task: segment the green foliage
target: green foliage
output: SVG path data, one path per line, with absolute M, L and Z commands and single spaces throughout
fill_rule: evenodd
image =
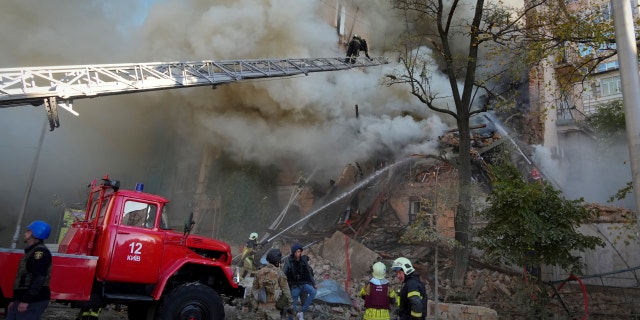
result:
M 596 132 L 598 136 L 608 140 L 610 139 L 624 137 L 625 133 L 625 119 L 624 106 L 622 100 L 615 100 L 598 106 L 596 112 L 592 114 L 588 117 L 587 122 Z
M 399 241 L 400 243 L 411 244 L 418 244 L 427 242 L 430 243 L 436 243 L 440 241 L 439 235 L 436 229 L 435 220 L 438 217 L 433 214 L 434 202 L 428 199 L 422 198 L 420 210 L 417 214 L 415 221 L 410 226 L 402 235 Z
M 621 200 L 626 198 L 627 195 L 631 193 L 633 189 L 633 185 L 632 181 L 629 181 L 625 186 L 617 191 L 616 194 L 610 197 L 607 202 L 612 203 L 617 200 Z
M 479 232 L 478 247 L 485 251 L 485 258 L 490 261 L 521 266 L 556 265 L 578 274 L 583 265 L 580 257 L 572 254 L 572 252 L 604 246 L 604 242 L 600 238 L 581 234 L 575 228 L 595 216 L 595 212 L 586 209 L 583 205 L 583 199 L 575 200 L 567 200 L 562 198 L 559 191 L 547 184 L 529 183 L 523 180 L 516 168 L 509 164 L 492 167 L 497 179 L 488 200 L 491 206 L 479 213 L 488 223 Z

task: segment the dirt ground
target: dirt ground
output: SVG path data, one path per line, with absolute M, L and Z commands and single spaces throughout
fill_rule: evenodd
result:
M 78 315 L 79 309 L 69 307 L 68 305 L 62 304 L 55 302 L 51 302 L 51 303 L 41 318 L 41 320 L 74 320 Z M 104 309 L 100 315 L 100 320 L 128 320 L 125 307 L 118 311 L 114 305 L 109 305 Z M 226 319 L 237 319 L 237 312 L 232 306 L 225 305 Z M 0 319 L 4 319 L 4 314 L 0 312 Z
M 79 312 L 79 309 L 71 308 L 67 305 L 62 304 L 54 302 L 52 302 L 47 309 L 44 314 L 41 318 L 43 320 L 48 320 L 75 319 Z M 125 310 L 117 311 L 114 306 L 109 306 L 103 310 L 100 316 L 100 320 L 128 320 Z

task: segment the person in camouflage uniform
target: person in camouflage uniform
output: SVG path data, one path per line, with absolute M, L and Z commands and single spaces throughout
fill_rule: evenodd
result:
M 293 301 L 285 274 L 279 268 L 280 262 L 282 258 L 282 252 L 278 249 L 271 249 L 267 254 L 266 258 L 269 264 L 258 271 L 254 280 L 252 290 L 256 301 L 257 319 L 274 320 L 283 319 L 286 313 L 292 315 L 291 307 Z

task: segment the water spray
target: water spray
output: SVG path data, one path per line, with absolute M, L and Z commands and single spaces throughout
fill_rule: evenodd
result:
M 503 136 L 507 138 L 525 160 L 528 165 L 532 166 L 542 174 L 545 179 L 550 182 L 553 187 L 559 190 L 561 190 L 557 182 L 548 175 L 543 172 L 542 168 L 538 167 L 522 150 L 519 146 L 517 142 L 513 139 L 502 125 L 501 125 L 499 120 L 491 113 L 486 113 L 482 116 L 493 124 L 499 131 Z
M 331 201 L 309 213 L 304 217 L 297 221 L 292 224 L 267 240 L 265 243 L 269 243 L 282 234 L 304 221 L 308 219 L 322 211 L 328 207 L 345 198 L 356 191 L 367 185 L 384 173 L 412 159 L 413 158 L 404 158 L 390 165 L 380 169 L 370 176 L 356 184 L 351 189 L 344 192 Z

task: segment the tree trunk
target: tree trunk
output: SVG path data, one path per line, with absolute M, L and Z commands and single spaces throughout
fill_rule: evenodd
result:
M 455 218 L 455 239 L 457 243 L 455 250 L 454 270 L 452 276 L 452 282 L 453 286 L 463 286 L 469 261 L 470 245 L 470 226 L 471 204 L 471 179 L 470 132 L 468 118 L 464 121 L 458 121 L 459 127 L 459 161 L 458 165 L 459 175 L 459 190 L 457 212 Z

